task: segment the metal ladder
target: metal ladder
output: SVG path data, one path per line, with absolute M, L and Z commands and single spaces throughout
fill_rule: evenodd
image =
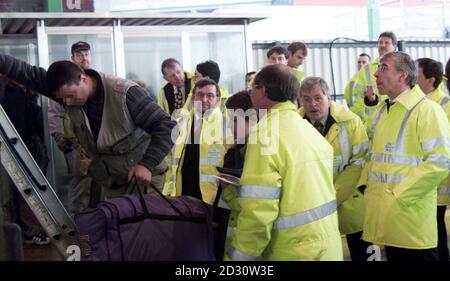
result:
M 9 119 L 3 108 L 0 105 L 0 159 L 1 163 L 9 175 L 22 196 L 62 257 L 66 260 L 70 259 L 72 253 L 71 249 L 76 249 L 79 244 L 77 239 L 75 223 L 65 209 L 54 191 L 34 160 L 30 153 Z

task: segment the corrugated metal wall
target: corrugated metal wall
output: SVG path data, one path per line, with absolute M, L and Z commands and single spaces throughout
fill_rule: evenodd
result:
M 337 95 L 342 95 L 346 84 L 352 76 L 356 73 L 357 69 L 356 64 L 358 55 L 363 52 L 369 54 L 374 58 L 378 57 L 377 42 L 345 43 L 339 42 L 333 44 L 332 53 L 335 86 Z M 307 76 L 318 76 L 324 78 L 332 89 L 332 78 L 330 58 L 329 54 L 330 46 L 330 42 L 306 42 L 308 49 L 308 54 L 304 64 L 302 67 Z M 424 57 L 428 57 L 442 62 L 444 65 L 450 57 L 450 41 L 405 41 L 404 44 L 406 52 L 411 55 L 413 59 Z M 257 70 L 264 66 L 267 62 L 266 54 L 268 50 L 274 44 L 271 42 L 253 42 L 253 51 L 254 69 Z M 280 44 L 286 47 L 290 43 L 282 42 Z

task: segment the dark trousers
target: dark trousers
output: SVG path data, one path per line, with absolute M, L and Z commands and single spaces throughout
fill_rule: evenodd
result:
M 385 246 L 386 257 L 388 261 L 403 262 L 431 261 L 438 261 L 438 248 L 422 249 L 409 249 L 393 247 L 389 246 Z
M 447 232 L 445 222 L 445 214 L 447 206 L 438 206 L 437 209 L 437 215 L 438 237 L 438 245 L 439 261 L 444 261 L 448 262 L 449 260 L 449 251 L 447 241 Z
M 372 244 L 368 242 L 361 239 L 363 232 L 361 232 L 363 231 L 355 233 L 346 235 L 346 238 L 348 246 L 352 261 L 365 261 L 369 258 L 372 253 L 368 254 L 367 251 L 368 247 L 372 245 Z
M 103 191 L 103 187 L 93 180 L 91 181 L 90 194 L 89 207 L 95 207 L 96 204 L 101 201 L 104 200 Z

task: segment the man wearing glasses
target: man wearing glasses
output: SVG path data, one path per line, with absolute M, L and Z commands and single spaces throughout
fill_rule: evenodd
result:
M 181 195 L 192 196 L 212 205 L 216 197 L 218 186 L 214 176 L 217 175 L 216 167 L 223 165 L 223 157 L 225 153 L 224 139 L 224 121 L 223 114 L 218 106 L 221 95 L 220 90 L 216 82 L 208 78 L 200 81 L 194 86 L 193 93 L 193 106 L 189 111 L 183 107 L 178 124 L 180 131 L 173 153 L 172 165 L 166 180 L 164 188 L 164 193 L 170 195 Z
M 416 84 L 418 73 L 414 62 L 405 52 L 391 52 L 383 56 L 375 72 L 376 82 L 379 91 L 385 93 L 389 97 L 377 108 L 371 130 L 372 144 L 369 150 L 370 157 L 363 170 L 358 188 L 364 195 L 365 214 L 362 239 L 377 245 L 385 245 L 387 261 L 437 261 L 437 225 L 436 221 L 437 187 L 448 174 L 450 151 L 450 127 L 445 112 L 438 104 L 428 99 Z

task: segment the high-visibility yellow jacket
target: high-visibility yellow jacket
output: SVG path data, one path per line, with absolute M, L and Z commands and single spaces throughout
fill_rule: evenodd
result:
M 427 98 L 438 103 L 443 109 L 445 112 L 449 121 L 450 121 L 450 97 L 448 97 L 442 90 L 441 92 L 441 88 L 437 88 L 432 92 L 427 95 Z M 449 176 L 439 185 L 438 190 L 438 196 L 437 201 L 438 205 L 450 205 L 450 176 Z
M 447 86 L 447 82 L 448 78 L 445 76 L 444 75 L 442 81 L 438 87 L 446 96 L 449 96 L 449 90 Z
M 199 139 L 200 143 L 199 176 L 199 183 L 203 201 L 212 205 L 216 197 L 218 188 L 216 179 L 217 171 L 216 167 L 223 165 L 223 159 L 226 149 L 226 145 L 224 133 L 225 124 L 222 112 L 217 106 L 208 116 L 203 118 L 201 131 Z M 182 169 L 186 144 L 190 135 L 191 127 L 194 117 L 194 109 L 188 112 L 184 110 L 178 123 L 180 133 L 175 146 L 172 152 L 171 165 L 166 177 L 163 193 L 167 195 L 178 196 L 182 194 Z
M 358 76 L 358 72 L 356 73 L 355 73 L 346 85 L 344 91 L 344 97 L 347 105 L 350 110 L 356 114 L 359 112 L 361 111 L 357 109 L 355 103 L 354 105 L 354 101 L 355 97 L 353 93 L 353 89 L 355 82 L 355 81 Z M 358 116 L 363 117 L 358 114 Z
M 297 79 L 299 83 L 303 83 L 302 82 L 305 76 L 305 73 L 302 71 L 295 68 L 293 68 L 291 67 L 293 73 Z
M 235 229 L 237 225 L 237 220 L 239 212 L 239 206 L 237 201 L 238 195 L 239 187 L 233 186 L 230 185 L 223 189 L 222 195 L 221 199 L 228 205 L 230 209 L 230 213 L 228 221 L 226 236 L 224 251 L 224 259 L 228 258 L 227 257 L 227 253 L 231 246 L 232 239 L 234 235 Z
M 170 83 L 165 83 L 160 89 L 158 96 L 158 105 L 160 105 L 163 110 L 170 114 L 170 112 L 168 102 L 165 95 L 165 88 L 167 88 L 169 84 Z M 190 86 L 188 90 L 189 93 L 187 93 L 186 102 L 190 97 L 191 92 L 194 87 L 194 82 L 192 78 L 193 78 L 194 74 L 190 72 L 185 72 L 185 80 L 186 78 L 185 86 L 186 88 L 186 84 Z
M 339 226 L 341 234 L 349 234 L 362 231 L 363 227 L 363 214 L 364 210 L 362 194 L 357 190 L 356 185 L 361 174 L 368 148 L 368 137 L 361 119 L 355 114 L 342 105 L 331 101 L 330 110 L 330 114 L 336 122 L 329 129 L 325 137 L 327 141 L 331 144 L 334 150 L 333 176 L 336 193 L 338 210 Z M 305 115 L 303 109 L 300 109 L 301 116 Z
M 364 100 L 367 86 L 372 86 L 374 91 L 378 97 L 379 100 L 387 97 L 379 92 L 376 83 L 376 79 L 374 75 L 376 69 L 379 63 L 378 58 L 370 63 L 366 64 L 356 73 L 350 81 L 348 86 L 345 90 L 344 95 L 348 105 L 351 111 L 358 115 L 366 126 L 368 132 L 370 129 L 371 120 L 376 107 L 377 106 L 369 106 L 365 104 Z
M 318 133 L 314 127 L 301 117 L 293 103 L 286 101 L 273 106 L 254 128 L 249 135 L 238 201 L 239 207 L 238 220 L 232 242 L 232 247 L 225 259 L 241 260 L 342 260 L 343 256 L 341 240 L 338 227 L 335 191 L 333 185 L 332 172 L 333 150 L 329 143 Z
M 414 88 L 400 95 L 388 111 L 385 103 L 377 109 L 374 122 L 374 136 L 371 140 L 369 151 L 369 159 L 364 168 L 358 187 L 364 183 L 367 187 L 364 194 L 365 216 L 364 220 L 363 239 L 376 244 L 413 249 L 422 249 L 433 248 L 437 246 L 436 200 L 437 194 L 437 186 L 447 177 L 450 153 L 450 125 L 444 112 L 438 104 L 427 99 L 417 84 Z

